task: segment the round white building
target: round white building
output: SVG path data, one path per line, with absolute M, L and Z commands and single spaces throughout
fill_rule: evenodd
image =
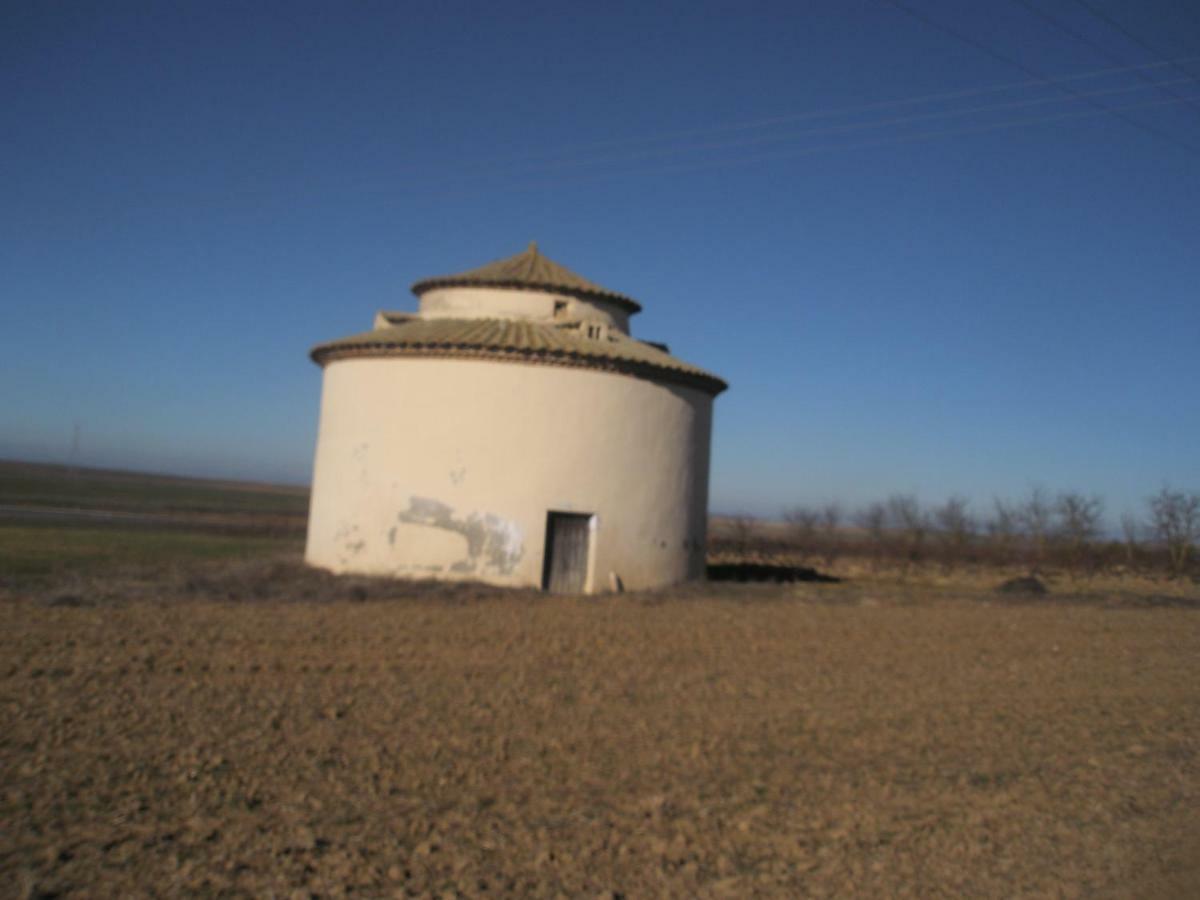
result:
M 532 243 L 526 252 L 460 274 L 423 280 L 414 285 L 419 313 L 379 312 L 372 331 L 317 346 L 310 355 L 325 370 L 306 551 L 308 563 L 337 572 L 474 580 L 568 592 L 652 588 L 704 575 L 712 400 L 727 387 L 721 379 L 670 356 L 665 346 L 633 339 L 628 322 L 641 307 L 630 298 L 597 286 L 541 255 Z

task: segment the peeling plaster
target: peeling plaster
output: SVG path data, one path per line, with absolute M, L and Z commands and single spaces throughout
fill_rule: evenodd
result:
M 490 570 L 506 575 L 511 574 L 523 555 L 523 534 L 518 524 L 490 513 L 481 514 L 473 512 L 464 517 L 455 517 L 453 508 L 438 500 L 414 496 L 409 499 L 409 508 L 397 514 L 397 522 L 447 530 L 462 536 L 467 540 L 468 557 L 451 565 L 450 570 L 457 573 L 473 573 Z M 389 534 L 389 540 L 394 540 L 395 528 Z
M 355 533 L 359 531 L 358 525 L 351 522 L 341 522 L 331 538 L 335 543 L 351 536 Z
M 339 558 L 342 565 L 347 564 L 352 556 L 358 556 L 366 547 L 366 541 L 361 539 L 355 540 L 359 532 L 359 527 L 355 524 L 348 522 L 341 522 L 332 537 L 334 544 L 340 545 L 343 551 Z

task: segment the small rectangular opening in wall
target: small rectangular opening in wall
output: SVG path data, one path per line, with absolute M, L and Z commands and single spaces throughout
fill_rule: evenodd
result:
M 548 511 L 547 517 L 543 571 L 543 590 L 556 593 L 583 593 L 586 587 L 589 559 L 591 514 Z

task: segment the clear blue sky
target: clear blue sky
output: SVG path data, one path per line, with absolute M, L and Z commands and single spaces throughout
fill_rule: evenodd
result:
M 66 460 L 78 425 L 80 463 L 303 483 L 310 474 L 321 377 L 305 355 L 312 343 L 365 329 L 377 308 L 412 308 L 411 282 L 517 253 L 534 237 L 548 256 L 645 304 L 634 331 L 731 381 L 715 408 L 713 509 L 773 514 L 788 503 L 839 499 L 852 505 L 895 491 L 914 491 L 930 503 L 960 492 L 982 507 L 1035 485 L 1104 494 L 1113 518 L 1165 484 L 1200 490 L 1200 8 L 1191 0 L 1022 0 L 873 2 L 747 3 L 206 3 L 3 3 L 0 30 L 0 457 Z

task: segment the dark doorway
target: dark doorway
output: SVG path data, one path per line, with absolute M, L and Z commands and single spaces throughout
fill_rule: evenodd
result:
M 590 514 L 548 512 L 543 573 L 543 589 L 557 593 L 581 593 L 585 590 L 588 566 L 589 530 Z

